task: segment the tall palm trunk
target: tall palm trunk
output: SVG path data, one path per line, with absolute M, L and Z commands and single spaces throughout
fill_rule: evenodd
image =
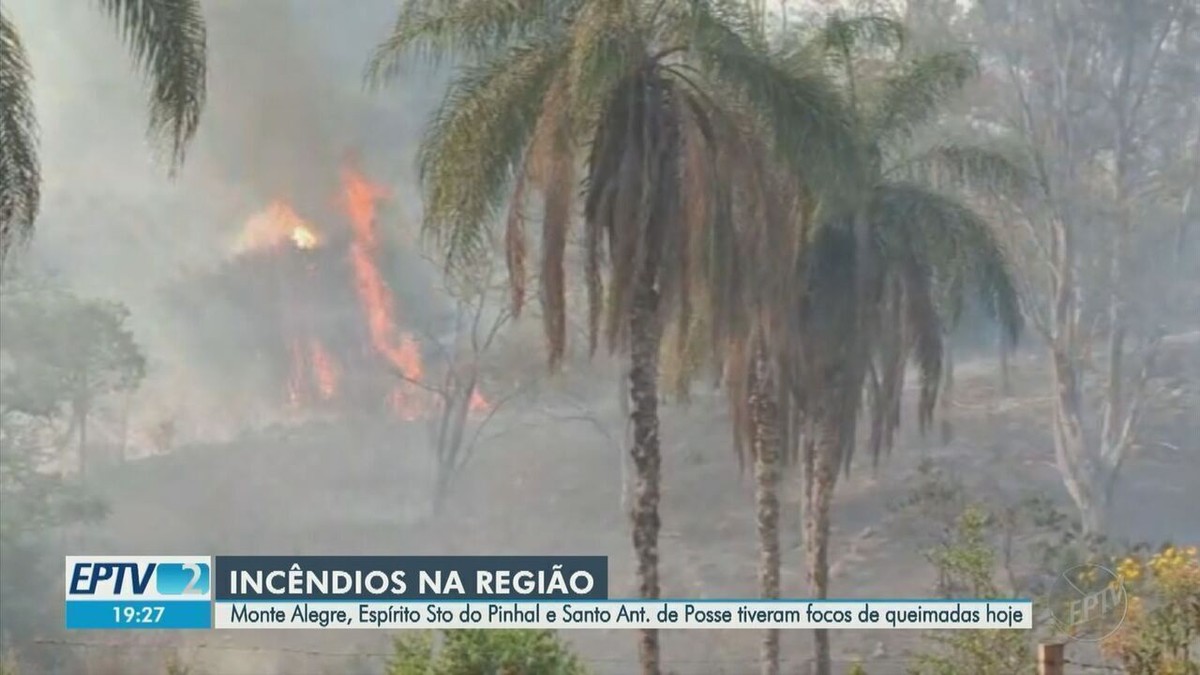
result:
M 659 295 L 651 274 L 644 270 L 635 281 L 630 313 L 630 391 L 632 403 L 633 441 L 630 452 L 635 470 L 634 498 L 631 513 L 633 543 L 637 560 L 637 572 L 641 599 L 659 598 L 658 556 L 660 483 L 660 454 L 657 381 L 660 332 L 658 321 Z M 643 675 L 660 675 L 659 641 L 656 629 L 640 630 L 639 652 Z
M 771 370 L 771 363 L 761 345 L 756 351 L 750 394 L 750 408 L 755 466 L 757 521 L 759 540 L 759 580 L 762 599 L 778 599 L 780 595 L 780 536 L 779 529 L 780 501 L 778 492 L 780 480 L 781 441 L 778 393 Z M 760 667 L 763 675 L 778 675 L 780 669 L 779 630 L 769 629 L 764 634 L 760 650 Z
M 805 545 L 807 574 L 810 596 L 815 599 L 827 599 L 829 587 L 829 562 L 828 553 L 831 523 L 831 507 L 842 438 L 843 427 L 836 418 L 826 414 L 816 420 L 813 443 L 807 446 L 812 455 L 811 462 L 806 462 L 811 468 L 811 475 L 805 479 Z M 814 630 L 815 651 L 813 675 L 830 675 L 832 664 L 828 631 L 823 629 Z

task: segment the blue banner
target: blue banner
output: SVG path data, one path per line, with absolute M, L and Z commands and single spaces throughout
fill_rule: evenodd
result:
M 168 601 L 110 601 L 75 600 L 65 602 L 65 628 L 71 629 L 212 629 L 212 604 L 209 600 L 189 601 L 174 600 Z

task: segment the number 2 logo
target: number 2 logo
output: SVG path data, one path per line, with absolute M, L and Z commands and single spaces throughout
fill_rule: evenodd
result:
M 201 579 L 203 572 L 202 568 L 198 565 L 194 563 L 186 563 L 181 566 L 183 570 L 190 572 L 192 576 L 184 588 L 181 592 L 183 594 L 197 594 L 202 593 L 196 587 Z

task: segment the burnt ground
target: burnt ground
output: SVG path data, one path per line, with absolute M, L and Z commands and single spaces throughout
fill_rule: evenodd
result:
M 307 427 L 221 446 L 194 447 L 114 468 L 101 483 L 114 509 L 104 525 L 70 533 L 64 543 L 73 552 L 171 554 L 598 554 L 610 556 L 610 596 L 636 595 L 627 523 L 620 504 L 619 466 L 613 445 L 576 411 L 543 400 L 536 409 L 499 415 L 491 428 L 505 433 L 487 442 L 459 480 L 452 504 L 439 520 L 428 517 L 428 465 L 422 429 L 361 423 Z M 1067 507 L 1065 493 L 1053 467 L 1046 364 L 1028 355 L 1014 362 L 1015 396 L 1000 395 L 994 362 L 985 360 L 961 366 L 952 411 L 957 434 L 948 445 L 906 426 L 896 451 L 874 471 L 865 459 L 839 486 L 835 506 L 832 594 L 837 597 L 917 597 L 930 594 L 934 576 L 894 504 L 912 489 L 919 460 L 929 459 L 962 475 L 975 496 L 1015 495 L 1026 489 L 1046 493 Z M 751 481 L 740 476 L 728 440 L 728 419 L 720 397 L 702 393 L 689 407 L 664 410 L 662 580 L 665 597 L 753 597 L 756 593 L 756 546 Z M 218 634 L 71 634 L 64 639 L 85 643 L 89 672 L 97 675 L 159 673 L 172 654 L 196 673 L 282 675 L 379 673 L 390 636 L 379 632 L 249 631 Z M 1115 535 L 1142 541 L 1200 542 L 1195 493 L 1200 485 L 1200 450 L 1196 443 L 1197 380 L 1175 372 L 1161 383 L 1140 444 L 1119 487 L 1113 521 Z M 667 669 L 680 675 L 756 673 L 756 631 L 674 631 L 662 636 Z M 833 642 L 838 673 L 860 659 L 872 675 L 905 673 L 906 651 L 919 646 L 919 635 L 903 631 L 834 633 Z M 628 674 L 636 670 L 634 634 L 614 631 L 565 632 L 596 673 Z M 805 596 L 794 476 L 789 478 L 784 523 L 784 595 Z M 786 673 L 804 673 L 812 636 L 800 630 L 782 636 Z M 28 650 L 66 649 L 44 643 Z

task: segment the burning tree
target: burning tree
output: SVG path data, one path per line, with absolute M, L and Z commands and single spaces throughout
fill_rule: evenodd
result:
M 277 200 L 246 222 L 231 259 L 215 270 L 200 275 L 172 288 L 172 305 L 199 319 L 192 334 L 204 361 L 216 370 L 236 375 L 291 411 L 387 411 L 409 421 L 426 416 L 434 402 L 424 389 L 412 382 L 423 383 L 426 346 L 398 320 L 400 305 L 405 307 L 406 326 L 426 326 L 422 333 L 437 334 L 436 325 L 451 320 L 433 288 L 411 282 L 425 262 L 376 232 L 376 207 L 388 194 L 353 167 L 344 169 L 339 203 L 343 223 L 315 223 L 286 201 Z M 399 303 L 393 288 L 410 290 Z M 403 376 L 399 382 L 389 374 L 394 370 Z
M 405 421 L 422 421 L 428 424 L 435 469 L 433 503 L 435 513 L 442 510 L 453 478 L 469 460 L 498 407 L 524 389 L 519 386 L 492 406 L 481 389 L 481 359 L 511 318 L 509 309 L 493 310 L 495 292 L 492 265 L 483 265 L 472 278 L 456 278 L 453 287 L 437 288 L 431 283 L 412 284 L 413 270 L 433 269 L 429 262 L 378 231 L 379 209 L 390 193 L 354 168 L 345 168 L 338 202 L 343 227 L 311 221 L 287 201 L 277 200 L 246 222 L 231 259 L 218 269 L 175 288 L 175 305 L 204 319 L 193 336 L 202 342 L 204 358 L 216 368 L 242 377 L 254 370 L 264 391 L 284 409 L 301 413 L 371 411 Z M 402 298 L 392 289 L 409 290 Z

